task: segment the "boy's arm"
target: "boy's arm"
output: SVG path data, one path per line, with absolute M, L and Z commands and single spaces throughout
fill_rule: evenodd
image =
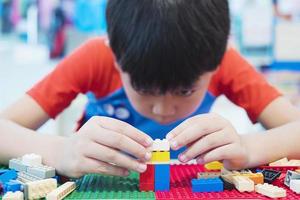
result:
M 1 112 L 0 113 L 0 118 L 9 120 L 29 129 L 31 129 L 36 130 L 51 118 L 48 115 L 32 97 L 26 94 L 23 97 L 13 104 Z
M 128 175 L 127 169 L 134 170 L 140 173 L 146 171 L 146 165 L 141 162 L 150 160 L 151 154 L 147 152 L 146 148 L 152 144 L 152 139 L 148 136 L 126 123 L 113 119 L 102 117 L 95 117 L 91 119 L 75 134 L 69 138 L 36 134 L 36 131 L 32 130 L 37 128 L 41 125 L 49 118 L 39 105 L 30 96 L 25 96 L 12 106 L 0 114 L 0 140 L 2 143 L 0 146 L 0 163 L 7 164 L 9 159 L 21 156 L 28 153 L 33 153 L 40 154 L 43 158 L 43 163 L 47 165 L 55 167 L 58 173 L 72 177 L 79 177 L 88 173 L 98 173 L 121 176 Z M 138 159 L 137 160 L 120 152 L 126 152 Z
M 0 113 L 0 136 L 2 143 L 0 146 L 0 163 L 6 164 L 9 159 L 15 157 L 19 157 L 27 153 L 35 152 L 41 155 L 45 158 L 46 164 L 52 165 L 54 161 L 53 152 L 55 152 L 55 147 L 60 146 L 61 142 L 64 141 L 62 137 L 55 136 L 51 137 L 38 134 L 34 134 L 36 129 L 45 123 L 49 118 L 49 117 L 45 112 L 29 95 L 25 95 L 15 103 Z
M 300 110 L 293 106 L 286 98 L 280 97 L 276 99 L 265 108 L 259 117 L 259 120 L 268 130 L 263 133 L 251 134 L 243 136 L 242 137 L 243 142 L 246 146 L 250 155 L 249 156 L 249 162 L 247 167 L 251 167 L 271 162 L 280 158 L 285 157 L 300 159 L 300 151 L 299 147 L 300 135 Z

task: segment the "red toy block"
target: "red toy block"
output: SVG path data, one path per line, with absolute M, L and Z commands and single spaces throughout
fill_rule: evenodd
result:
M 227 199 L 227 200 L 232 199 L 259 199 L 268 200 L 271 199 L 260 194 L 254 192 L 248 193 L 249 192 L 243 193 L 239 193 L 236 189 L 229 191 L 218 192 L 214 192 L 192 193 L 191 180 L 197 177 L 197 173 L 206 171 L 204 167 L 200 165 L 171 165 L 171 175 L 170 192 L 155 192 L 156 199 L 159 200 L 185 200 L 204 199 L 202 200 L 214 199 L 214 200 L 218 199 L 222 200 Z M 300 199 L 300 196 L 288 189 L 287 190 L 287 196 L 283 199 L 291 200 Z M 282 181 L 280 176 L 273 184 L 274 185 L 285 188 L 283 183 L 283 179 Z M 282 171 L 287 171 L 287 168 L 282 168 Z
M 140 191 L 148 192 L 149 191 L 154 191 L 154 184 L 140 183 L 139 187 L 140 189 Z
M 143 173 L 140 174 L 139 182 L 140 190 L 141 191 L 154 191 L 154 186 L 155 170 L 154 165 L 147 165 L 147 170 Z

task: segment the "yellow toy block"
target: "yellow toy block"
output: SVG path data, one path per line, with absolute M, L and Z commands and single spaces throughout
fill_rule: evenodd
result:
M 218 161 L 213 161 L 215 162 L 208 163 L 204 165 L 207 170 L 220 170 L 224 167 L 222 163 Z
M 152 163 L 163 162 L 170 162 L 170 152 L 152 152 L 152 156 L 151 161 Z
M 264 184 L 264 177 L 262 173 L 247 173 L 245 174 L 241 174 L 241 176 L 245 176 L 252 180 L 253 181 L 255 185 L 260 184 Z

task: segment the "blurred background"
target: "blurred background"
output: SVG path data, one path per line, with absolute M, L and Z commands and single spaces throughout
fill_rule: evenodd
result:
M 90 37 L 105 35 L 106 31 L 105 14 L 106 0 L 0 0 L 0 110 L 14 102 L 39 80 L 56 67 L 58 62 Z M 232 24 L 230 42 L 245 56 L 247 60 L 300 109 L 300 0 L 230 0 Z M 86 102 L 85 95 L 79 95 L 69 108 L 56 119 L 52 120 L 42 127 L 41 132 L 65 135 L 71 134 L 74 130 L 78 119 L 82 113 Z M 230 120 L 241 134 L 263 129 L 259 124 L 253 125 L 248 118 L 244 110 L 231 104 L 225 97 L 220 97 L 214 106 L 213 111 L 218 113 Z

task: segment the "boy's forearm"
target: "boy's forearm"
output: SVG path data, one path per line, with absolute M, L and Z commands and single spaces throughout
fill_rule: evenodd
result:
M 25 154 L 31 153 L 35 153 L 41 155 L 43 159 L 44 164 L 51 166 L 55 166 L 55 159 L 56 153 L 63 144 L 64 138 L 57 136 L 52 136 L 36 134 L 36 132 L 32 130 L 22 127 L 17 124 L 7 120 L 0 119 L 0 139 L 1 143 L 0 148 L 0 164 L 7 164 L 9 159 L 19 157 Z
M 246 147 L 249 153 L 249 162 L 246 168 L 254 167 L 260 165 L 268 163 L 279 159 L 285 157 L 291 158 L 300 159 L 300 150 L 299 146 L 300 138 L 300 121 L 295 121 L 280 127 L 269 130 L 262 133 L 252 134 L 242 136 L 242 140 Z

